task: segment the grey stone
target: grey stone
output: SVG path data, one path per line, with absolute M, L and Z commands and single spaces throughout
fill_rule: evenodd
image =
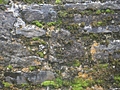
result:
M 105 60 L 109 60 L 109 55 L 113 55 L 111 56 L 115 59 L 119 59 L 120 58 L 120 54 L 116 52 L 120 50 L 120 40 L 113 40 L 115 41 L 111 41 L 110 44 L 109 43 L 107 47 L 104 45 L 99 45 L 97 48 L 97 53 L 95 55 L 96 59 Z
M 2 27 L 4 27 L 6 29 L 13 29 L 13 26 L 16 20 L 16 19 L 13 15 L 12 13 L 7 12 L 3 14 L 2 15 Z
M 26 10 L 22 11 L 22 16 L 24 21 L 25 19 L 26 22 L 30 22 L 29 23 L 36 20 L 41 21 L 43 18 L 44 20 L 43 12 L 39 11 L 41 10 L 36 10 L 28 9 L 30 10 Z
M 20 58 L 22 57 L 11 56 L 11 59 L 10 64 L 14 67 L 23 67 L 34 66 L 41 65 L 37 63 L 35 63 L 35 60 L 37 60 L 37 62 L 40 62 L 40 64 L 43 59 L 37 56 L 29 56 L 27 57 L 28 56 L 24 57 Z
M 31 22 L 37 20 L 38 21 L 42 21 L 49 22 L 55 20 L 57 15 L 57 12 L 54 10 L 52 5 L 45 4 L 38 7 L 40 8 L 37 9 L 29 9 L 23 10 L 21 14 L 22 14 L 23 21 L 24 20 L 27 22 Z
M 56 20 L 57 14 L 57 12 L 55 11 L 53 6 L 48 4 L 43 5 L 40 9 L 43 13 L 44 17 L 44 19 L 43 21 L 45 22 L 48 22 Z
M 28 29 L 29 28 L 25 28 L 21 29 L 17 29 L 16 31 L 16 34 L 24 35 L 26 37 L 35 37 L 42 36 L 46 34 L 46 31 L 42 29 L 38 29 L 38 30 L 34 28 Z
M 4 86 L 0 80 L 0 88 L 1 90 Z
M 60 63 L 65 62 L 67 60 L 74 60 L 74 58 L 80 58 L 84 55 L 84 51 L 83 47 L 81 43 L 75 41 L 73 37 L 72 39 L 72 34 L 68 31 L 63 29 L 58 32 L 51 35 L 53 36 L 50 38 L 50 54 L 53 56 L 49 58 L 51 59 L 49 60 L 57 62 L 58 60 L 59 62 Z
M 102 7 L 102 4 L 100 3 L 95 2 L 97 3 L 88 3 L 87 8 L 89 9 L 93 9 L 94 10 L 98 9 Z
M 34 84 L 38 84 L 44 81 L 49 80 L 53 80 L 55 77 L 53 72 L 49 71 L 39 71 L 41 72 L 37 72 L 25 73 L 24 75 L 27 79 L 28 81 Z
M 87 4 L 83 5 L 85 4 L 78 3 L 80 4 L 65 4 L 64 8 L 65 6 L 65 9 L 74 9 L 79 10 L 83 10 L 87 9 Z
M 18 73 L 10 72 L 5 72 L 4 77 L 5 75 L 5 80 L 10 83 L 19 84 L 23 84 L 28 83 L 26 80 L 26 79 L 22 73 Z
M 27 83 L 26 78 L 25 77 L 21 75 L 22 76 L 17 76 L 16 80 L 17 84 L 23 84 Z
M 109 9 L 107 8 L 111 9 L 118 10 L 120 9 L 120 4 L 108 3 L 104 3 L 106 4 L 102 4 L 104 5 L 100 8 L 105 9 Z
M 10 72 L 5 72 L 4 76 L 5 76 L 7 82 L 12 83 L 21 84 L 26 83 L 39 84 L 44 81 L 48 80 L 52 80 L 56 77 L 54 77 L 54 73 L 50 71 L 39 71 L 41 72 L 37 71 L 32 71 L 34 72 L 26 73 L 22 73 L 18 72 L 20 73 L 16 72 L 18 73 Z

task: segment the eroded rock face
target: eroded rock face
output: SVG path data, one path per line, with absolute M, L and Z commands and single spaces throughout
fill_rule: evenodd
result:
M 31 28 L 30 28 L 24 27 L 26 28 L 16 30 L 16 34 L 23 35 L 26 37 L 35 37 L 44 36 L 46 32 L 45 30 L 41 29 L 37 28 L 39 29 Z
M 64 79 L 73 80 L 74 77 L 78 77 L 86 80 L 90 75 L 90 79 L 94 80 L 99 79 L 106 80 L 103 87 L 108 88 L 117 86 L 117 81 L 116 83 L 113 76 L 116 74 L 117 76 L 119 71 L 120 47 L 120 14 L 119 10 L 120 8 L 119 4 L 115 3 L 106 2 L 106 3 L 95 2 L 90 4 L 91 0 L 69 0 L 71 1 L 65 0 L 69 4 L 61 5 L 51 5 L 47 4 L 41 5 L 22 6 L 16 9 L 11 10 L 1 10 L 0 15 L 0 71 L 1 69 L 0 75 L 0 79 L 13 84 L 22 84 L 27 83 L 36 85 L 41 83 L 47 80 L 51 80 L 55 79 L 55 75 Z M 30 22 L 37 20 L 43 23 L 43 27 L 37 27 Z M 3 84 L 0 80 L 0 88 L 3 88 Z M 14 15 L 17 11 L 20 15 L 16 16 Z M 65 87 L 61 87 L 65 90 L 70 88 Z M 61 11 L 62 15 L 57 16 Z M 106 83 L 109 84 L 106 87 Z M 13 5 L 16 7 L 18 5 Z M 53 25 L 57 22 L 57 24 Z M 116 85 L 112 84 L 115 83 Z M 96 87 L 95 86 L 90 87 Z
M 47 22 L 54 21 L 56 19 L 56 15 L 57 15 L 56 11 L 54 10 L 52 5 L 46 5 L 48 4 L 40 6 L 39 5 L 38 9 L 28 9 L 22 11 L 22 16 L 25 21 L 30 23 L 31 22 L 36 20 L 41 21 Z M 34 8 L 34 6 L 32 7 Z
M 21 84 L 25 83 L 24 84 L 26 83 L 39 84 L 44 81 L 49 80 L 53 80 L 55 78 L 53 73 L 49 71 L 39 71 L 41 72 L 37 72 L 25 73 L 21 73 L 17 72 L 19 73 L 7 72 L 3 75 L 7 78 L 5 78 L 7 82 L 12 83 Z
M 22 12 L 23 19 L 27 22 L 31 22 L 36 20 L 41 21 L 43 18 L 44 20 L 43 12 L 42 12 L 38 10 L 26 10 Z
M 84 53 L 84 49 L 83 48 L 82 43 L 80 43 L 74 40 L 74 38 L 72 38 L 71 33 L 69 31 L 61 29 L 58 33 L 54 33 L 52 34 L 52 38 L 50 38 L 50 51 L 51 55 L 56 55 L 53 57 L 58 57 L 58 61 L 62 60 L 62 62 L 66 61 L 67 59 L 70 60 L 74 60 L 76 58 L 81 58 L 82 57 Z

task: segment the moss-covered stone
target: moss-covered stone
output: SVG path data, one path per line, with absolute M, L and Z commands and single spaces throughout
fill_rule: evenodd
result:
M 43 27 L 43 24 L 41 22 L 37 21 L 34 21 L 31 23 L 41 28 Z
M 42 52 L 37 52 L 38 55 L 42 58 L 44 58 L 44 53 Z
M 8 4 L 9 0 L 0 0 L 0 4 Z
M 13 86 L 14 85 L 8 82 L 2 82 L 5 88 L 9 88 Z
M 31 71 L 35 70 L 37 68 L 34 66 L 30 66 L 29 69 Z

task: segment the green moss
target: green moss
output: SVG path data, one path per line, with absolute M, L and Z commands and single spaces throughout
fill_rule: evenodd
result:
M 74 60 L 73 62 L 73 66 L 78 67 L 79 67 L 81 63 L 80 62 L 79 60 Z
M 55 81 L 58 87 L 62 87 L 63 83 L 63 80 L 60 78 L 56 78 Z
M 105 12 L 107 13 L 114 14 L 115 13 L 114 10 L 108 9 L 106 9 Z
M 98 79 L 94 81 L 96 82 L 94 83 L 101 84 L 105 81 Z
M 78 78 L 74 78 L 74 80 L 72 84 L 72 89 L 75 90 L 83 90 L 87 87 L 91 85 L 93 82 L 94 81 L 86 79 Z
M 37 41 L 41 44 L 46 45 L 46 42 L 42 39 L 41 39 L 38 37 L 33 37 L 32 39 L 33 41 Z
M 115 80 L 119 80 L 120 82 L 120 75 L 114 77 Z
M 12 86 L 12 84 L 8 82 L 2 82 L 5 88 L 8 88 Z
M 38 37 L 33 37 L 32 40 L 37 41 L 41 38 Z
M 72 24 L 65 25 L 65 28 L 69 30 L 73 30 L 74 31 L 79 29 L 79 25 L 75 23 L 70 23 Z
M 58 11 L 58 16 L 61 18 L 66 18 L 68 14 L 66 11 Z
M 95 33 L 91 33 L 89 34 L 90 38 L 90 39 L 95 40 L 96 40 L 96 41 L 100 39 L 100 35 Z
M 80 26 L 83 27 L 85 26 L 85 22 L 81 22 Z
M 110 9 L 106 9 L 105 12 L 107 13 L 111 13 L 111 10 Z
M 114 77 L 115 83 L 119 88 L 120 86 L 120 75 L 117 75 Z
M 97 15 L 101 14 L 101 10 L 97 10 L 96 13 Z
M 48 44 L 42 39 L 40 39 L 40 43 L 44 45 Z
M 106 10 L 101 10 L 102 13 L 106 12 L 104 11 Z
M 62 20 L 58 19 L 60 20 L 57 20 L 56 25 L 58 28 L 62 25 Z
M 55 3 L 57 4 L 61 4 L 63 2 L 60 0 L 56 0 Z
M 48 22 L 47 25 L 50 26 L 55 26 L 56 24 L 56 22 Z
M 91 24 L 92 27 L 96 27 L 97 25 L 97 21 L 93 21 Z
M 3 4 L 3 0 L 0 0 L 0 4 Z
M 59 78 L 54 79 L 56 80 L 50 81 L 45 81 L 41 83 L 41 85 L 46 87 L 47 86 L 52 86 L 54 88 L 59 88 L 63 86 L 64 85 L 65 87 L 65 85 L 68 86 L 69 85 L 70 87 L 70 82 L 69 84 L 66 80 L 65 82 L 64 81 L 63 79 L 62 81 L 62 79 L 58 77 Z M 64 84 L 63 83 L 63 81 L 64 83 Z
M 105 26 L 106 24 L 105 20 L 104 23 L 101 19 L 101 21 L 94 21 L 90 24 L 94 27 Z
M 31 23 L 41 28 L 42 26 L 43 28 L 43 24 L 41 22 L 37 21 L 34 21 Z
M 108 63 L 106 64 L 99 64 L 99 67 L 102 68 L 107 68 L 108 67 Z
M 65 80 L 63 80 L 63 86 L 68 87 L 71 85 L 71 81 Z
M 101 22 L 100 20 L 98 23 L 97 21 L 97 26 L 102 26 L 103 24 L 102 20 Z
M 47 86 L 51 86 L 55 88 L 56 87 L 58 87 L 58 83 L 57 85 L 54 81 L 45 81 L 41 83 L 41 85 L 47 87 Z
M 29 69 L 31 71 L 35 70 L 37 68 L 34 66 L 30 66 Z
M 9 1 L 10 0 L 0 0 L 0 4 L 7 4 Z
M 44 53 L 42 52 L 37 52 L 38 55 L 42 58 L 44 58 Z
M 13 66 L 12 65 L 8 65 L 7 68 L 7 69 L 12 70 L 13 68 Z

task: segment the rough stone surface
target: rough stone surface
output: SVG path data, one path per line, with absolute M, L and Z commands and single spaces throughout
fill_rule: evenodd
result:
M 39 6 L 38 10 L 34 9 L 27 9 L 22 11 L 22 15 L 23 19 L 27 22 L 30 22 L 35 21 L 35 20 L 48 22 L 53 21 L 56 19 L 56 15 L 57 15 L 56 11 L 54 11 L 53 6 L 49 5 L 45 4 L 47 5 Z
M 42 12 L 38 10 L 24 10 L 22 13 L 22 15 L 23 19 L 27 22 L 31 22 L 37 20 L 42 21 L 40 20 L 44 19 L 43 12 Z
M 90 84 L 89 87 L 83 86 L 82 88 L 87 90 L 88 89 L 90 90 L 94 88 L 104 90 L 102 89 L 108 90 L 114 87 L 120 87 L 115 77 L 119 75 L 120 69 L 120 62 L 119 64 L 120 56 L 120 5 L 116 2 L 120 2 L 117 0 L 114 2 L 109 0 L 100 0 L 101 2 L 95 0 L 64 0 L 62 1 L 67 4 L 59 5 L 43 4 L 37 5 L 31 4 L 33 5 L 25 5 L 18 2 L 7 5 L 0 5 L 0 66 L 0 88 L 7 90 L 7 87 L 3 87 L 6 81 L 7 82 L 15 85 L 8 87 L 12 90 L 16 88 L 19 89 L 24 89 L 41 90 L 42 85 L 41 84 L 42 82 L 52 80 L 52 84 L 56 83 L 57 85 L 50 87 L 44 87 L 51 90 L 56 90 L 56 86 L 63 90 L 74 90 L 74 85 L 70 86 L 68 82 L 73 83 L 74 79 L 77 77 L 84 81 L 89 80 L 94 80 L 94 83 Z M 40 28 L 30 23 L 35 20 L 39 21 L 44 25 Z M 64 81 L 61 86 L 61 78 Z M 100 3 L 104 1 L 106 3 Z M 93 3 L 92 1 L 97 1 Z
M 29 28 L 31 29 L 27 28 L 22 28 L 24 29 L 20 29 L 16 30 L 16 34 L 23 35 L 26 37 L 37 37 L 45 35 L 46 31 L 45 33 L 45 30 L 41 29 Z
M 44 81 L 49 80 L 53 80 L 54 78 L 54 74 L 52 72 L 48 71 L 39 71 L 41 72 L 36 72 L 26 73 L 22 73 L 22 74 L 18 72 L 19 73 L 7 72 L 4 74 L 6 77 L 6 81 L 10 83 L 14 83 L 19 84 L 28 83 L 39 84 Z

